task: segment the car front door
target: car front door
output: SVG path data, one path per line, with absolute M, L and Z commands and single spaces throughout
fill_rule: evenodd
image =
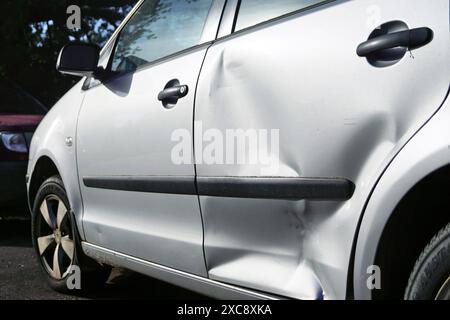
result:
M 192 136 L 194 97 L 198 76 L 209 43 L 216 34 L 220 16 L 215 14 L 223 9 L 223 1 L 201 0 L 196 1 L 174 0 L 146 0 L 141 2 L 131 17 L 119 32 L 102 82 L 87 90 L 79 119 L 77 135 L 77 154 L 84 209 L 83 226 L 86 239 L 91 244 L 168 267 L 206 277 L 203 249 L 203 229 L 198 200 L 195 190 L 195 174 L 193 160 L 181 164 L 172 158 L 174 132 L 181 130 Z M 192 140 L 186 142 L 192 149 Z
M 449 0 L 364 0 L 352 1 L 282 0 L 276 1 L 242 0 L 228 2 L 229 12 L 234 12 L 232 5 L 240 9 L 237 18 L 232 14 L 224 16 L 219 39 L 209 50 L 200 76 L 196 100 L 196 120 L 195 143 L 199 191 L 205 227 L 205 252 L 209 275 L 213 279 L 290 297 L 305 299 L 324 297 L 338 299 L 345 299 L 352 247 L 361 213 L 375 183 L 394 156 L 437 110 L 446 96 L 448 85 L 449 48 L 448 44 Z

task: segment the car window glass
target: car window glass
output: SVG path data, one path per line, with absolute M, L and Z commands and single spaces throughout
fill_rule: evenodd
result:
M 264 0 L 241 0 L 241 2 L 235 28 L 235 32 L 260 23 L 283 15 L 292 12 L 305 8 L 324 1 L 325 0 L 278 0 L 274 1 Z
M 132 71 L 143 65 L 177 52 L 199 44 L 208 15 L 213 0 L 146 0 L 122 30 L 119 37 L 112 63 L 112 71 Z

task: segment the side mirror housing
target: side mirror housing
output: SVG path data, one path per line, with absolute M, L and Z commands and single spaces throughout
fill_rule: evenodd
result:
M 56 67 L 59 72 L 66 74 L 77 76 L 89 76 L 93 74 L 97 69 L 98 64 L 99 60 L 99 54 L 100 50 L 97 46 L 84 44 L 68 44 L 61 49 L 60 53 L 58 58 Z

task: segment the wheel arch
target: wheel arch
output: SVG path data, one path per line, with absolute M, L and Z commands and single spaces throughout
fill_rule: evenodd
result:
M 435 235 L 450 222 L 450 199 L 448 195 L 450 188 L 450 163 L 426 176 L 413 187 L 409 191 L 399 202 L 387 221 L 380 238 L 377 248 L 374 265 L 379 266 L 382 272 L 381 283 L 382 290 L 372 291 L 372 299 L 402 299 L 409 277 L 420 254 Z
M 54 161 L 48 156 L 41 156 L 36 162 L 30 178 L 28 190 L 28 200 L 31 211 L 34 205 L 35 198 L 38 191 L 43 182 L 49 178 L 56 175 L 60 175 L 60 172 L 57 167 Z
M 64 185 L 71 208 L 71 214 L 74 216 L 77 223 L 77 228 L 82 239 L 85 240 L 84 233 L 82 226 L 82 217 L 83 209 L 81 196 L 78 179 L 78 175 L 76 167 L 76 162 L 70 155 L 69 157 L 63 153 L 56 156 L 46 149 L 42 149 L 38 156 L 29 164 L 28 201 L 30 207 L 30 211 L 32 211 L 35 199 L 38 191 L 43 182 L 52 176 L 59 175 Z M 56 161 L 62 157 L 63 161 Z
M 397 298 L 405 277 L 409 277 L 415 261 L 427 243 L 440 228 L 445 227 L 445 219 L 450 222 L 450 215 L 443 210 L 450 207 L 450 200 L 446 200 L 450 189 L 450 129 L 448 125 L 450 118 L 449 101 L 441 110 L 404 148 L 397 156 L 385 171 L 369 198 L 361 220 L 361 224 L 357 237 L 353 265 L 353 273 L 349 274 L 353 287 L 353 298 L 358 299 L 387 298 Z M 381 267 L 381 290 L 371 291 L 367 286 L 367 281 L 369 277 L 368 268 L 375 265 Z M 437 212 L 424 211 L 424 204 L 433 203 L 433 209 L 440 208 Z M 401 277 L 394 282 L 388 283 L 392 278 L 393 272 L 397 275 L 400 270 L 403 272 Z M 406 259 L 403 264 L 398 264 L 400 257 Z M 415 258 L 412 266 L 409 265 L 418 251 L 419 253 Z M 392 295 L 383 294 L 392 289 Z M 407 234 L 410 230 L 414 231 L 415 235 Z M 447 196 L 442 196 L 447 191 Z M 423 202 L 422 206 L 417 205 Z

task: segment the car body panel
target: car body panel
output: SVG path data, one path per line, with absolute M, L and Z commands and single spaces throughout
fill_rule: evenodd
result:
M 76 135 L 78 114 L 84 97 L 84 92 L 82 89 L 83 81 L 80 81 L 52 108 L 42 121 L 35 132 L 30 146 L 29 159 L 27 174 L 30 178 L 26 185 L 29 190 L 31 180 L 33 176 L 35 166 L 41 159 L 45 157 L 51 160 L 56 166 L 65 186 L 70 204 L 76 218 L 78 229 L 82 238 L 84 238 L 82 222 L 82 214 L 83 210 L 82 201 L 78 179 L 78 175 L 76 155 L 76 145 L 66 146 L 66 139 L 70 137 L 75 140 Z M 29 206 L 34 206 L 31 202 Z
M 199 81 L 196 106 L 196 121 L 202 121 L 203 131 L 218 129 L 223 133 L 227 129 L 280 129 L 280 167 L 275 177 L 342 177 L 355 182 L 356 189 L 352 199 L 346 202 L 286 201 L 231 199 L 200 197 L 205 227 L 205 251 L 210 279 L 216 280 L 296 298 L 318 298 L 322 290 L 326 299 L 342 299 L 346 297 L 348 268 L 359 217 L 369 195 L 380 175 L 398 151 L 438 109 L 448 89 L 448 73 L 441 68 L 449 65 L 450 49 L 448 45 L 448 1 L 407 1 L 362 1 L 336 1 L 237 33 L 218 41 L 209 49 Z M 377 68 L 356 55 L 356 47 L 367 39 L 376 26 L 368 24 L 368 9 L 375 4 L 382 13 L 379 24 L 397 20 L 405 21 L 410 28 L 429 26 L 435 33 L 432 43 L 407 55 L 395 65 L 387 68 Z M 197 164 L 198 177 L 218 176 L 245 177 L 263 176 L 263 165 L 215 165 Z
M 401 199 L 419 182 L 433 172 L 450 164 L 450 102 L 448 98 L 441 109 L 422 130 L 409 141 L 390 165 L 382 176 L 371 196 L 364 214 L 359 232 L 355 256 L 354 283 L 354 293 L 356 299 L 371 299 L 371 292 L 365 285 L 368 267 L 374 265 L 378 247 L 383 231 L 391 216 Z
M 210 41 L 215 40 L 225 0 L 213 1 L 204 27 L 199 45 L 163 58 L 148 65 L 133 73 L 106 81 L 102 84 L 97 81 L 92 82 L 80 119 L 80 128 L 84 128 L 77 140 L 80 150 L 78 155 L 80 174 L 80 184 L 82 188 L 85 208 L 83 219 L 88 241 L 158 263 L 203 276 L 207 276 L 203 253 L 203 231 L 198 200 L 195 194 L 182 196 L 144 193 L 140 192 L 123 192 L 85 187 L 84 180 L 87 176 L 116 178 L 126 176 L 133 178 L 181 177 L 195 179 L 194 164 L 183 166 L 172 166 L 170 148 L 172 131 L 178 128 L 192 129 L 193 109 L 195 90 L 198 74 Z M 189 86 L 190 95 L 178 103 L 174 110 L 165 109 L 157 99 L 158 94 L 171 79 L 178 79 Z M 139 2 L 103 48 L 100 65 L 106 68 L 115 42 L 121 30 L 144 1 Z M 105 122 L 97 123 L 95 117 L 104 118 L 100 110 L 111 109 L 119 113 L 113 114 L 109 113 Z M 135 122 L 130 131 L 126 125 L 127 121 Z M 103 145 L 102 149 L 97 149 L 93 140 Z M 105 199 L 109 204 L 106 209 L 103 204 Z M 130 139 L 136 140 L 130 144 Z
M 84 205 L 83 223 L 87 242 L 156 263 L 202 276 L 206 276 L 203 252 L 203 229 L 197 195 L 177 195 L 119 191 L 86 187 L 82 178 L 91 177 L 191 177 L 194 182 L 195 174 L 193 162 L 185 165 L 177 165 L 171 160 L 173 146 L 172 135 L 175 130 L 183 128 L 192 133 L 192 125 L 195 87 L 207 46 L 201 46 L 164 62 L 151 65 L 131 74 L 119 76 L 91 89 L 87 93 L 79 118 L 77 141 L 78 149 L 78 166 Z M 164 89 L 167 83 L 174 79 L 179 79 L 180 83 L 189 87 L 191 91 L 185 98 L 179 100 L 174 109 L 168 109 L 157 99 L 158 93 Z

